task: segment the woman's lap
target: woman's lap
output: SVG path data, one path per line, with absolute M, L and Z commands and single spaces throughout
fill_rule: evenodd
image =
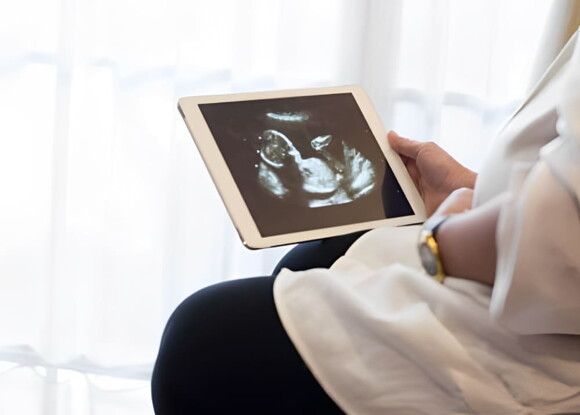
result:
M 277 313 L 273 295 L 274 277 L 257 277 L 224 282 L 203 289 L 190 296 L 178 307 L 169 320 L 163 336 L 152 379 L 153 402 L 157 414 L 228 413 L 318 413 L 322 414 L 342 413 L 320 386 L 307 368 L 285 331 Z M 283 258 L 275 269 L 274 276 L 284 267 L 296 270 L 330 266 L 362 233 L 299 245 Z
M 162 341 L 152 380 L 153 400 L 157 414 L 229 413 L 342 413 L 317 383 L 286 334 L 276 312 L 272 291 L 274 277 L 258 277 L 220 283 L 193 294 L 180 305 L 169 320 Z

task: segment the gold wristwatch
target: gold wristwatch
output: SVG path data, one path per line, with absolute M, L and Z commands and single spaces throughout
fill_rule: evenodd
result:
M 419 248 L 419 255 L 423 266 L 427 273 L 440 283 L 443 283 L 445 276 L 440 256 L 438 244 L 435 237 L 439 227 L 452 215 L 446 215 L 427 220 L 423 225 L 423 228 L 420 233 L 418 250 Z

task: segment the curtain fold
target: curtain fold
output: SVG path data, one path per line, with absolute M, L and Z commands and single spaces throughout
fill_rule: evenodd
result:
M 417 0 L 413 1 L 283 0 L 143 1 L 25 0 L 0 13 L 0 180 L 0 413 L 55 414 L 150 414 L 148 380 L 164 324 L 178 303 L 197 289 L 222 280 L 269 274 L 289 246 L 253 252 L 243 248 L 175 105 L 180 96 L 359 83 L 367 90 L 387 128 L 420 140 L 437 140 L 461 161 L 476 169 L 498 125 L 515 107 L 527 88 L 534 56 L 552 1 L 498 0 Z

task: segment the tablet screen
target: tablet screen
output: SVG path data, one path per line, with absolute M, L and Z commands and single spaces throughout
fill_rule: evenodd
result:
M 412 215 L 413 211 L 374 137 L 352 93 L 335 93 L 331 94 L 199 104 L 199 108 L 262 236 L 271 236 Z

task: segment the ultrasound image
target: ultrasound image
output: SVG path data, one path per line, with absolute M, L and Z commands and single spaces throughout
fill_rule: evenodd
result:
M 200 109 L 233 178 L 261 234 L 267 236 L 379 220 L 388 217 L 406 216 L 413 213 L 353 96 L 349 93 L 200 104 Z
M 269 129 L 264 131 L 257 138 L 258 147 L 261 160 L 257 167 L 257 174 L 260 185 L 269 191 L 271 195 L 280 199 L 297 199 L 296 203 L 302 203 L 311 208 L 348 203 L 353 201 L 370 193 L 376 185 L 376 169 L 371 161 L 364 157 L 357 149 L 349 147 L 343 140 L 337 144 L 338 139 L 334 139 L 332 134 L 316 136 L 310 140 L 310 147 L 316 153 L 311 157 L 304 157 L 296 147 L 291 139 L 279 130 Z M 305 123 L 311 117 L 306 113 L 269 113 L 265 116 L 284 123 Z M 334 143 L 339 151 L 331 151 Z

